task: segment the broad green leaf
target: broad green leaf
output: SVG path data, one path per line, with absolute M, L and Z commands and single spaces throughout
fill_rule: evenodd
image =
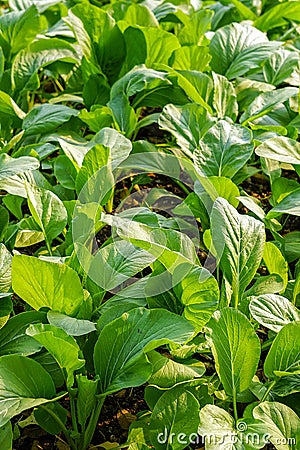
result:
M 191 46 L 186 46 L 175 49 L 173 53 L 170 61 L 173 68 L 177 70 L 195 70 L 201 72 L 203 72 L 209 69 L 209 63 L 211 58 L 208 47 L 202 47 L 195 45 L 189 45 Z
M 10 253 L 5 246 L 1 242 L 0 247 L 0 293 L 6 293 L 10 291 L 11 285 L 11 267 L 12 257 Z
M 40 13 L 45 11 L 45 10 L 58 3 L 59 3 L 60 0 L 9 0 L 9 5 L 12 10 L 16 11 L 20 11 L 28 9 L 31 5 L 35 5 Z
M 35 341 L 30 337 L 26 335 L 25 331 L 30 324 L 38 322 L 46 321 L 46 317 L 45 313 L 33 311 L 27 311 L 29 312 L 20 313 L 15 316 L 11 317 L 4 327 L 0 331 L 0 356 L 8 354 L 19 354 L 25 356 L 37 353 L 41 350 L 41 345 Z
M 183 381 L 193 380 L 193 379 L 201 377 L 206 371 L 205 365 L 201 362 L 194 360 L 190 362 L 180 363 L 173 360 L 155 351 L 149 352 L 148 356 L 149 360 L 153 366 L 153 371 L 151 376 L 148 382 L 163 388 L 171 387 L 174 385 Z
M 264 248 L 263 255 L 263 259 L 266 266 L 270 274 L 277 274 L 283 279 L 284 285 L 282 292 L 284 292 L 288 282 L 288 264 L 283 255 L 279 249 L 274 243 L 270 242 L 266 242 Z
M 137 25 L 147 27 L 145 26 L 152 27 L 158 27 L 159 24 L 155 16 L 151 10 L 147 6 L 140 4 L 134 3 L 130 4 L 124 15 L 123 20 L 127 22 L 128 24 L 133 26 Z
M 272 51 L 278 44 L 269 42 L 265 34 L 250 25 L 244 25 L 237 23 L 231 23 L 231 24 L 217 30 L 212 39 L 210 45 L 210 50 L 212 57 L 211 66 L 214 72 L 220 73 L 230 80 L 246 73 L 251 69 L 258 68 L 262 62 L 268 58 Z
M 254 23 L 255 27 L 263 31 L 268 31 L 274 28 L 286 25 L 288 21 L 300 21 L 300 14 L 297 2 L 288 2 L 280 3 L 269 9 L 257 19 Z
M 28 46 L 35 38 L 41 29 L 41 24 L 39 15 L 36 7 L 32 4 L 26 11 L 6 13 L 0 17 L 0 44 L 6 57 L 12 57 L 10 56 L 17 53 L 22 49 Z
M 84 300 L 84 295 L 80 280 L 76 272 L 69 267 L 63 264 L 44 261 L 37 258 L 24 255 L 14 255 L 12 263 L 12 284 L 14 292 L 18 295 L 32 307 L 37 310 L 45 307 L 64 314 L 72 316 L 76 315 Z
M 235 424 L 231 415 L 223 409 L 217 406 L 208 404 L 204 406 L 200 412 L 200 426 L 198 432 L 205 437 L 205 449 L 210 450 L 222 450 L 225 448 L 228 450 L 240 450 L 261 449 L 266 443 L 266 429 L 258 420 L 248 419 L 243 419 Z
M 15 175 L 21 174 L 27 171 L 35 170 L 39 168 L 39 162 L 36 158 L 30 157 L 26 157 L 12 158 L 6 154 L 2 154 L 0 157 L 0 180 L 4 180 Z
M 278 402 L 263 402 L 254 408 L 253 415 L 256 419 L 262 421 L 270 436 L 270 441 L 277 450 L 295 450 L 298 448 L 297 439 L 299 438 L 300 420 L 296 413 L 290 407 Z
M 174 289 L 180 301 L 184 306 L 183 316 L 192 323 L 196 330 L 201 330 L 203 327 L 209 320 L 217 307 L 219 299 L 219 290 L 217 281 L 208 270 L 196 266 L 192 267 L 190 271 L 183 270 L 182 266 L 179 265 L 175 270 L 173 276 L 173 283 L 177 284 L 176 280 L 179 279 L 180 283 Z M 184 277 L 181 274 L 186 273 Z
M 26 116 L 23 121 L 23 128 L 27 136 L 32 135 L 50 132 L 57 129 L 61 125 L 66 122 L 72 117 L 76 116 L 80 113 L 76 110 L 62 105 L 44 104 L 43 105 L 35 106 Z
M 34 418 L 37 422 L 39 426 L 45 430 L 48 433 L 55 435 L 59 434 L 62 430 L 62 424 L 66 425 L 68 411 L 62 406 L 58 402 L 54 402 L 47 405 L 47 412 L 43 409 L 38 407 L 39 408 L 34 409 L 33 414 Z M 60 419 L 61 423 L 59 425 L 51 414 L 51 412 L 55 414 Z
M 232 83 L 225 77 L 216 73 L 212 72 L 213 80 L 214 84 L 213 99 L 213 106 L 216 111 L 218 118 L 223 119 L 227 117 L 231 118 L 234 122 L 236 120 L 238 113 L 238 106 L 236 93 Z
M 292 52 L 284 49 L 280 49 L 273 53 L 270 57 L 265 64 L 263 68 L 264 77 L 267 83 L 272 84 L 276 86 L 282 83 L 291 75 L 293 71 L 298 65 L 299 57 L 297 52 Z
M 184 263 L 195 264 L 197 260 L 197 256 L 195 250 L 194 245 L 188 236 L 180 232 L 170 229 L 154 228 L 132 220 L 110 215 L 103 215 L 101 220 L 111 226 L 114 227 L 118 236 L 147 251 L 156 258 L 172 273 L 179 264 Z
M 214 123 L 214 120 L 210 117 L 205 108 L 195 103 L 185 104 L 183 107 L 177 107 L 171 104 L 165 106 L 159 118 L 159 124 L 161 128 L 170 132 L 176 139 L 177 143 L 186 154 L 190 157 L 192 157 L 193 152 L 199 145 L 200 140 Z
M 0 445 L 2 450 L 12 450 L 13 446 L 13 434 L 12 425 L 10 421 L 9 420 L 6 424 L 1 427 L 0 428 Z
M 300 321 L 287 323 L 279 332 L 275 338 L 269 351 L 264 364 L 264 374 L 270 379 L 275 379 L 279 377 L 296 374 L 294 375 L 300 374 L 300 343 L 299 339 L 300 327 Z
M 96 331 L 96 325 L 92 322 L 88 320 L 78 319 L 60 313 L 49 311 L 47 314 L 47 318 L 50 324 L 63 330 L 70 336 L 80 336 Z
M 165 64 L 173 53 L 173 51 L 180 47 L 179 41 L 175 35 L 167 32 L 160 28 L 141 27 L 141 31 L 142 30 L 146 40 L 147 50 L 147 56 L 145 61 L 143 61 L 148 68 L 154 68 L 156 64 Z
M 273 274 L 258 278 L 254 285 L 247 290 L 246 290 L 244 294 L 244 298 L 254 296 L 254 297 L 263 295 L 268 294 L 276 294 L 282 291 L 283 287 L 283 280 L 279 275 Z
M 51 377 L 41 365 L 33 360 L 23 356 L 15 355 L 9 355 L 0 357 L 0 402 L 2 414 L 0 420 L 0 426 L 4 425 L 13 417 L 19 414 L 23 411 L 48 402 L 53 401 L 56 394 L 54 383 Z
M 64 330 L 55 326 L 46 324 L 35 324 L 28 327 L 26 331 L 26 334 L 32 337 L 42 345 L 51 354 L 58 364 L 61 369 L 65 369 L 67 374 L 67 379 L 66 381 L 68 388 L 72 388 L 74 381 L 74 372 L 79 369 L 85 364 L 84 360 L 79 358 L 81 351 L 75 339 L 67 334 Z
M 13 119 L 19 119 L 23 120 L 26 114 L 19 107 L 11 97 L 6 93 L 2 91 L 0 91 L 0 115 L 4 115 L 5 117 L 9 117 Z
M 255 153 L 259 156 L 270 159 L 285 163 L 292 164 L 300 165 L 300 143 L 294 140 L 284 136 L 278 136 L 273 138 L 268 139 L 265 141 L 255 149 Z
M 10 315 L 13 310 L 12 295 L 12 293 L 0 293 L 0 329 L 4 327 L 4 325 L 8 322 Z
M 267 114 L 273 110 L 277 105 L 284 102 L 288 100 L 292 97 L 298 95 L 298 89 L 289 87 L 271 91 L 264 92 L 257 96 L 253 102 L 249 105 L 241 117 L 240 122 L 244 125 Z
M 151 69 L 147 69 L 145 65 L 139 65 L 128 72 L 113 85 L 111 91 L 111 99 L 120 94 L 120 93 L 124 93 L 128 98 L 142 91 L 155 89 L 156 90 L 161 86 L 170 86 L 171 82 L 167 79 L 167 75 L 165 72 L 161 72 Z
M 212 240 L 218 256 L 220 260 L 220 266 L 225 277 L 232 287 L 233 294 L 232 295 L 234 304 L 237 305 L 241 299 L 243 293 L 253 278 L 260 264 L 262 257 L 265 238 L 264 225 L 259 221 L 249 216 L 239 214 L 226 200 L 219 198 L 214 204 L 211 215 L 212 233 Z
M 125 94 L 120 94 L 115 97 L 107 104 L 111 110 L 117 129 L 128 137 L 130 137 L 134 131 L 136 127 L 137 123 L 137 118 L 134 110 L 131 106 L 129 100 Z
M 54 174 L 58 181 L 64 188 L 68 189 L 75 190 L 75 181 L 77 176 L 78 170 L 77 166 L 72 162 L 72 160 L 65 155 L 60 155 L 55 159 L 54 164 Z
M 48 190 L 42 189 L 27 183 L 26 186 L 27 198 L 29 209 L 35 221 L 42 231 L 48 245 L 51 245 L 52 241 L 63 231 L 67 223 L 67 212 L 61 200 L 52 192 Z
M 93 410 L 96 404 L 96 396 L 97 392 L 98 380 L 93 380 L 89 379 L 84 375 L 77 375 L 76 378 L 78 389 L 77 407 L 78 421 L 81 426 L 85 427 L 86 422 Z
M 210 29 L 211 22 L 213 14 L 209 9 L 203 10 L 200 9 L 191 15 L 189 19 L 182 28 L 177 36 L 182 47 L 194 45 L 199 46 L 203 43 L 205 33 Z
M 273 294 L 267 294 L 263 295 L 260 295 L 256 297 L 251 297 L 251 301 L 249 307 L 252 316 L 257 322 L 275 332 L 278 332 L 287 324 L 294 321 L 300 321 L 300 313 L 298 310 L 289 300 L 282 296 Z
M 223 176 L 231 178 L 244 166 L 250 157 L 253 151 L 252 134 L 248 129 L 235 124 L 231 124 L 221 119 L 217 124 L 210 128 L 200 142 L 198 147 L 194 153 L 194 162 L 197 169 L 202 176 Z
M 239 200 L 237 198 L 239 194 L 239 189 L 234 182 L 230 179 L 222 176 L 199 176 L 194 186 L 194 192 L 198 195 L 199 199 L 205 206 L 207 213 L 210 213 L 214 203 L 219 196 L 225 199 L 233 206 L 237 208 L 239 204 Z
M 260 357 L 260 341 L 247 317 L 239 311 L 232 308 L 225 307 L 220 311 L 216 311 L 208 325 L 207 338 L 211 346 L 216 366 L 216 370 L 220 378 L 226 393 L 234 397 L 238 393 L 245 391 L 250 386 L 252 379 L 256 372 Z
M 295 190 L 289 194 L 267 213 L 267 219 L 271 219 L 272 218 L 277 217 L 283 214 L 289 214 L 297 216 L 300 216 L 300 188 Z
M 16 56 L 13 62 L 12 69 L 12 79 L 14 87 L 18 90 L 31 90 L 39 87 L 39 81 L 37 75 L 38 70 L 56 61 L 65 61 L 73 64 L 78 61 L 78 54 L 71 44 L 67 43 L 66 41 L 55 38 L 49 39 L 41 39 L 34 42 L 27 48 L 20 51 Z
M 198 432 L 207 437 L 205 440 L 205 449 L 210 450 L 222 450 L 224 447 L 229 450 L 242 450 L 244 449 L 234 425 L 234 420 L 228 412 L 218 406 L 212 405 L 205 405 L 200 411 L 200 424 Z M 210 436 L 214 436 L 214 439 L 211 439 Z
M 167 391 L 160 397 L 152 412 L 149 427 L 150 440 L 155 449 L 162 450 L 181 450 L 187 447 L 188 443 L 188 437 L 193 434 L 196 437 L 200 420 L 199 413 L 199 404 L 196 398 L 189 392 L 182 389 L 181 392 L 173 391 Z M 177 439 L 184 430 L 185 439 Z
M 155 349 L 161 345 L 171 342 L 182 344 L 188 339 L 192 337 L 194 331 L 192 326 L 184 319 L 165 310 L 158 309 L 150 310 L 142 308 L 136 308 L 123 315 L 104 327 L 97 341 L 94 351 L 94 362 L 96 374 L 100 377 L 99 381 L 101 393 L 107 395 L 117 391 L 126 387 L 138 386 L 146 382 L 152 373 L 152 367 L 147 358 L 145 353 Z
M 119 286 L 154 262 L 155 258 L 148 252 L 139 248 L 134 247 L 130 242 L 122 241 L 116 241 L 99 249 L 93 258 L 88 273 L 89 277 L 105 290 L 109 291 L 114 289 Z

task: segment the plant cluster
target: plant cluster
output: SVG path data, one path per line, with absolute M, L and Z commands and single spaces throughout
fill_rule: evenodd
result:
M 300 80 L 300 1 L 296 0 L 145 1 L 141 2 L 85 0 L 11 0 L 1 3 L 0 40 L 0 449 L 11 450 L 23 427 L 37 424 L 49 434 L 61 436 L 72 450 L 85 450 L 91 445 L 106 397 L 124 389 L 143 386 L 147 407 L 131 425 L 125 447 L 129 450 L 179 450 L 203 447 L 208 450 L 258 450 L 272 444 L 277 450 L 300 449 L 300 230 L 300 142 L 299 88 Z

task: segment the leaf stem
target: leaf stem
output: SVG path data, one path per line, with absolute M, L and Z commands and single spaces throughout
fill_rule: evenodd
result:
M 236 423 L 238 420 L 237 403 L 237 395 L 236 390 L 237 389 L 233 388 L 233 402 L 234 418 Z
M 273 381 L 269 386 L 262 398 L 261 401 L 262 402 L 264 402 L 269 394 L 271 390 L 272 390 L 276 383 L 276 380 L 273 380 Z
M 83 443 L 81 450 L 86 450 L 92 439 L 95 432 L 100 414 L 105 400 L 106 396 L 102 396 L 98 401 L 95 407 L 87 427 L 84 434 Z

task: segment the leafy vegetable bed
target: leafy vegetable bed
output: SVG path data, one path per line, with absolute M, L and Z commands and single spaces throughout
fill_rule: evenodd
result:
M 300 228 L 300 142 L 299 88 L 300 80 L 300 2 L 259 0 L 184 1 L 104 2 L 96 0 L 11 0 L 1 3 L 0 36 L 0 450 L 40 448 L 126 448 L 130 450 L 231 449 L 300 449 Z

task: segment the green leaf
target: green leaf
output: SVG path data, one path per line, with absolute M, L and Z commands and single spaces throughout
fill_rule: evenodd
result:
M 197 45 L 189 45 L 191 46 L 186 46 L 175 49 L 173 53 L 170 61 L 173 68 L 177 70 L 195 70 L 201 72 L 203 72 L 209 69 L 209 63 L 211 58 L 208 47 L 201 47 Z
M 215 201 L 212 211 L 211 218 L 212 229 L 211 227 L 213 245 L 220 260 L 220 266 L 225 277 L 232 287 L 233 293 L 233 301 L 236 306 L 241 299 L 243 293 L 253 278 L 260 264 L 262 257 L 265 238 L 264 225 L 259 221 L 249 216 L 239 214 L 226 200 L 220 198 Z
M 274 243 L 270 242 L 266 242 L 264 247 L 263 258 L 265 264 L 270 274 L 278 274 L 282 279 L 284 283 L 284 286 L 281 292 L 283 292 L 287 286 L 288 280 L 288 264 L 283 255 L 279 249 Z
M 172 273 L 179 264 L 184 263 L 194 264 L 197 260 L 197 256 L 195 250 L 194 245 L 187 235 L 177 231 L 169 229 L 155 228 L 118 216 L 111 216 L 106 214 L 102 216 L 101 220 L 111 226 L 114 227 L 118 236 L 147 251 L 156 258 Z
M 288 100 L 293 96 L 296 96 L 298 93 L 298 89 L 290 87 L 279 89 L 274 91 L 270 91 L 264 92 L 257 96 L 253 102 L 249 105 L 241 117 L 240 121 L 244 126 L 249 122 L 259 118 L 267 114 L 272 111 L 275 107 L 284 102 Z
M 191 158 L 195 149 L 198 148 L 200 140 L 214 123 L 214 119 L 211 118 L 204 107 L 194 103 L 184 105 L 183 107 L 177 107 L 171 104 L 165 106 L 159 118 L 159 124 L 161 128 L 170 132 L 176 139 L 177 143 L 184 152 Z
M 12 257 L 10 253 L 5 246 L 1 242 L 0 247 L 0 293 L 6 293 L 10 291 L 11 287 L 11 267 Z
M 13 436 L 12 425 L 10 421 L 8 421 L 4 426 L 0 427 L 0 445 L 2 450 L 12 450 L 13 446 Z
M 115 122 L 119 131 L 124 132 L 127 137 L 130 137 L 134 131 L 137 124 L 137 118 L 134 110 L 131 106 L 129 100 L 125 94 L 120 94 L 115 97 L 107 104 L 111 111 Z
M 254 22 L 255 27 L 263 31 L 268 31 L 274 28 L 286 25 L 290 21 L 300 21 L 300 14 L 299 9 L 297 3 L 291 2 L 280 3 L 270 8 L 263 14 Z
M 2 91 L 0 91 L 0 113 L 13 119 L 19 119 L 23 120 L 26 114 L 19 107 L 11 97 L 6 93 Z
M 36 73 L 42 68 L 56 61 L 65 61 L 73 64 L 78 61 L 78 54 L 71 44 L 67 43 L 66 41 L 55 38 L 49 39 L 41 39 L 34 42 L 27 48 L 20 51 L 14 59 L 12 66 L 12 79 L 14 88 L 18 90 L 28 90 L 37 89 L 39 86 L 39 80 Z
M 38 322 L 46 321 L 46 317 L 45 313 L 32 311 L 27 311 L 29 312 L 20 313 L 10 318 L 6 324 L 0 331 L 0 356 L 8 354 L 19 354 L 25 356 L 37 353 L 41 350 L 41 345 L 25 334 L 26 329 L 30 324 Z
M 237 198 L 239 194 L 239 189 L 234 183 L 231 179 L 225 177 L 217 176 L 199 176 L 194 186 L 194 190 L 197 195 L 199 199 L 205 206 L 207 213 L 210 213 L 214 203 L 219 196 L 225 199 L 233 206 L 237 208 L 239 204 L 239 200 Z M 203 221 L 202 224 L 203 227 Z
M 264 364 L 264 374 L 270 379 L 276 379 L 276 377 L 280 377 L 295 374 L 295 375 L 300 374 L 300 343 L 299 339 L 300 327 L 300 321 L 287 323 L 279 332 L 275 338 L 269 351 Z
M 29 45 L 40 31 L 41 27 L 40 17 L 36 7 L 32 5 L 25 10 L 27 11 L 6 13 L 0 17 L 0 44 L 4 51 L 5 57 L 10 57 Z
M 210 450 L 222 450 L 224 447 L 229 450 L 242 450 L 243 448 L 234 425 L 234 420 L 228 412 L 218 406 L 212 405 L 205 405 L 200 412 L 200 424 L 198 432 L 207 437 L 205 440 L 205 449 Z M 213 435 L 213 439 L 209 438 Z
M 78 389 L 77 407 L 78 421 L 81 426 L 85 427 L 86 422 L 93 410 L 96 404 L 96 397 L 98 384 L 98 380 L 93 380 L 89 379 L 84 375 L 77 375 L 76 378 Z
M 23 172 L 34 170 L 39 168 L 39 162 L 36 158 L 28 157 L 11 158 L 8 154 L 2 154 L 0 157 L 0 180 L 4 180 L 15 175 L 25 173 Z
M 146 357 L 145 353 L 150 351 L 162 345 L 170 342 L 183 343 L 192 336 L 194 331 L 192 326 L 184 319 L 165 310 L 157 309 L 151 310 L 147 310 L 143 308 L 135 308 L 104 327 L 96 343 L 94 353 L 94 361 L 96 374 L 100 377 L 99 381 L 101 393 L 107 395 L 117 391 L 126 387 L 138 386 L 146 382 L 150 376 L 152 371 L 151 365 Z
M 8 355 L 0 357 L 0 401 L 2 413 L 0 419 L 0 426 L 5 425 L 8 420 L 26 410 L 48 402 L 53 401 L 56 393 L 54 384 L 51 377 L 41 365 L 33 360 L 23 356 L 15 355 Z
M 236 396 L 236 394 L 244 391 L 250 386 L 252 379 L 256 372 L 260 357 L 260 341 L 247 317 L 239 311 L 231 308 L 224 308 L 220 311 L 216 311 L 208 325 L 208 329 L 207 338 L 211 346 L 216 366 L 216 370 L 220 378 L 225 391 L 229 395 Z
M 25 10 L 31 5 L 35 5 L 40 13 L 44 12 L 45 10 L 58 3 L 59 3 L 60 0 L 9 0 L 9 5 L 12 10 L 16 11 L 20 11 Z
M 36 324 L 28 327 L 26 331 L 26 334 L 32 337 L 42 345 L 51 354 L 58 364 L 61 369 L 65 369 L 67 374 L 67 385 L 68 389 L 72 388 L 74 381 L 74 372 L 84 366 L 85 361 L 79 357 L 81 351 L 75 339 L 67 334 L 63 329 L 56 327 L 52 325 Z
M 99 249 L 93 258 L 88 273 L 89 277 L 100 286 L 107 291 L 111 291 L 150 265 L 156 259 L 149 252 L 133 246 L 130 242 L 124 241 L 116 241 Z
M 29 209 L 35 221 L 42 231 L 44 235 L 45 239 L 49 246 L 50 246 L 54 238 L 56 238 L 64 229 L 67 223 L 67 212 L 61 200 L 52 192 L 32 185 L 28 183 L 26 185 L 27 198 Z
M 277 86 L 284 82 L 292 73 L 297 66 L 299 58 L 297 52 L 292 52 L 281 48 L 271 55 L 265 64 L 263 68 L 264 77 L 267 83 Z
M 259 156 L 270 159 L 285 163 L 292 164 L 300 165 L 300 143 L 294 140 L 284 136 L 278 136 L 273 138 L 272 138 L 265 141 L 255 149 L 255 153 Z
M 191 361 L 187 361 L 183 363 L 176 362 L 169 358 L 162 355 L 155 351 L 151 351 L 153 352 L 149 352 L 148 357 L 153 367 L 153 371 L 151 376 L 148 382 L 157 386 L 164 388 L 171 387 L 178 383 L 185 381 L 192 380 L 200 377 L 205 373 L 206 369 L 204 364 L 196 360 Z
M 263 402 L 254 408 L 253 412 L 253 416 L 257 419 L 263 422 L 265 427 L 270 435 L 270 442 L 274 445 L 277 450 L 294 450 L 298 449 L 297 440 L 299 438 L 300 420 L 296 413 L 290 407 L 278 402 Z
M 77 176 L 78 170 L 77 166 L 73 163 L 71 159 L 64 155 L 60 155 L 55 159 L 54 164 L 54 174 L 60 184 L 66 189 L 75 190 L 75 181 Z
M 167 449 L 180 450 L 186 448 L 189 443 L 188 439 L 190 435 L 197 436 L 197 432 L 200 420 L 199 413 L 199 404 L 195 397 L 189 392 L 182 389 L 181 392 L 171 390 L 164 393 L 157 402 L 152 412 L 149 427 L 150 440 L 155 449 L 162 450 L 169 450 Z M 184 431 L 184 436 L 180 435 Z
M 249 307 L 251 313 L 254 319 L 263 326 L 268 328 L 275 332 L 278 332 L 287 324 L 294 321 L 300 321 L 300 313 L 294 305 L 289 300 L 282 296 L 273 294 L 266 294 L 264 295 L 260 295 L 256 297 L 252 297 Z
M 42 428 L 48 433 L 55 435 L 59 434 L 62 430 L 62 428 L 48 411 L 52 411 L 61 421 L 64 424 L 66 424 L 67 418 L 67 410 L 57 402 L 53 402 L 55 403 L 50 403 L 47 407 L 47 411 L 39 407 L 33 411 L 33 415 L 38 424 Z
M 69 267 L 63 264 L 41 260 L 37 258 L 24 255 L 14 255 L 12 263 L 12 284 L 14 292 L 30 305 L 33 309 L 47 308 L 71 316 L 75 316 L 80 308 L 84 300 L 84 295 L 80 280 L 76 272 Z
M 213 80 L 214 84 L 213 101 L 213 106 L 217 114 L 217 117 L 223 119 L 227 117 L 231 118 L 234 122 L 236 120 L 238 113 L 238 107 L 237 98 L 233 84 L 225 77 L 216 73 L 212 72 Z
M 272 218 L 277 217 L 283 214 L 289 214 L 297 216 L 300 216 L 300 188 L 295 190 L 289 194 L 267 213 L 267 219 L 271 219 Z
M 147 27 L 145 26 L 152 27 L 158 27 L 159 24 L 155 16 L 151 10 L 145 5 L 139 4 L 133 3 L 135 4 L 130 4 L 124 16 L 123 20 L 127 22 L 128 24 L 133 26 L 137 25 Z
M 23 121 L 23 128 L 27 136 L 32 135 L 50 132 L 57 129 L 61 125 L 66 122 L 72 117 L 76 116 L 80 113 L 76 110 L 63 105 L 47 104 L 42 104 L 44 105 L 35 106 L 26 116 Z
M 251 69 L 258 68 L 263 61 L 267 59 L 277 44 L 268 41 L 266 35 L 250 25 L 244 25 L 237 23 L 232 23 L 216 31 L 210 43 L 210 50 L 212 57 L 211 66 L 214 71 L 223 75 L 229 80 L 245 74 Z
M 192 46 L 190 45 L 200 46 L 203 42 L 205 33 L 210 29 L 211 22 L 213 14 L 209 9 L 203 10 L 200 9 L 191 15 L 189 19 L 184 25 L 178 34 L 178 38 L 181 46 Z
M 49 311 L 47 314 L 47 318 L 50 324 L 63 330 L 70 336 L 80 336 L 96 331 L 96 325 L 92 322 L 88 320 L 78 319 L 60 313 Z
M 252 133 L 246 128 L 220 120 L 217 124 L 210 128 L 202 139 L 199 144 L 199 148 L 194 151 L 194 163 L 199 173 L 204 176 L 223 176 L 231 178 L 244 166 L 252 154 L 254 147 L 252 143 Z
M 160 28 L 147 28 L 143 27 L 142 30 L 146 40 L 147 50 L 147 56 L 145 61 L 143 61 L 147 67 L 151 68 L 155 68 L 155 64 L 165 64 L 173 53 L 173 51 L 180 47 L 179 41 L 175 35 L 164 30 Z
M 206 323 L 207 323 L 218 306 L 219 292 L 218 283 L 208 270 L 195 266 L 188 271 L 183 269 L 183 267 L 179 265 L 175 270 L 173 276 L 173 282 L 175 286 L 177 283 L 176 279 L 180 279 L 180 284 L 173 288 L 184 307 L 183 316 L 192 323 L 196 330 L 201 330 Z M 184 277 L 181 274 L 186 273 Z

